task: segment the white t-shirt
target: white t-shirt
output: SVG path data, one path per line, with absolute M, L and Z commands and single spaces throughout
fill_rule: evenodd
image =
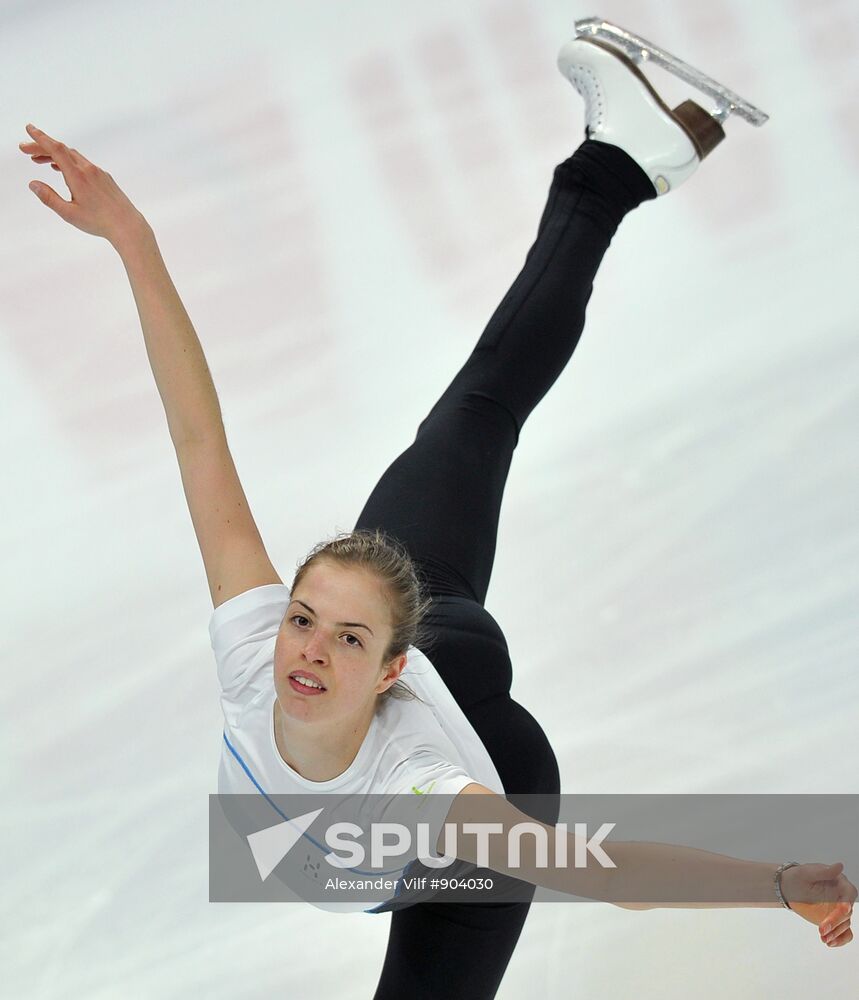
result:
M 355 759 L 343 773 L 328 781 L 310 781 L 285 763 L 275 744 L 273 662 L 276 637 L 290 599 L 290 589 L 282 583 L 253 588 L 226 601 L 214 610 L 208 627 L 217 668 L 225 726 L 218 777 L 218 793 L 306 794 L 331 792 L 344 796 L 355 794 L 403 794 L 419 790 L 425 794 L 455 795 L 471 782 L 478 782 L 503 796 L 504 788 L 487 750 L 429 659 L 415 647 L 408 648 L 406 665 L 400 676 L 424 702 L 392 698 L 379 702 L 373 720 Z M 313 903 L 320 908 L 337 911 L 384 912 L 376 905 L 369 911 L 365 903 Z M 416 857 L 416 848 L 403 866 L 402 873 Z M 397 885 L 397 897 L 406 900 Z M 445 818 L 440 816 L 436 833 Z

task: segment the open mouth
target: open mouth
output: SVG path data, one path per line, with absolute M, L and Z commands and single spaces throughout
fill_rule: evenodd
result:
M 327 689 L 319 685 L 315 682 L 305 677 L 290 676 L 289 679 L 290 686 L 295 690 L 304 695 L 319 695 L 325 692 Z

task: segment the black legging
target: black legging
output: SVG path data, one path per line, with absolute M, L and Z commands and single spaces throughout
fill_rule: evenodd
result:
M 386 470 L 358 518 L 356 528 L 381 528 L 404 544 L 429 585 L 433 602 L 427 622 L 433 639 L 428 655 L 490 754 L 508 795 L 517 793 L 557 795 L 561 786 L 556 758 L 542 729 L 527 710 L 510 698 L 512 670 L 504 634 L 483 606 L 494 560 L 498 522 L 506 478 L 523 423 L 566 366 L 580 337 L 596 271 L 624 214 L 657 195 L 643 171 L 618 147 L 588 140 L 555 170 L 545 210 L 523 268 L 489 322 L 472 353 L 419 428 L 415 441 Z M 462 903 L 428 901 L 392 912 L 387 951 L 375 1000 L 446 1000 L 494 998 L 530 908 L 530 902 Z M 553 825 L 558 819 L 557 804 L 536 818 Z

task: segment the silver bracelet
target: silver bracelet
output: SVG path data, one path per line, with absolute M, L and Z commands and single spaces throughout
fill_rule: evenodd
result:
M 783 872 L 789 868 L 800 865 L 801 863 L 794 861 L 779 864 L 773 879 L 777 896 L 783 906 L 790 910 L 792 909 L 784 897 L 781 888 L 781 876 Z

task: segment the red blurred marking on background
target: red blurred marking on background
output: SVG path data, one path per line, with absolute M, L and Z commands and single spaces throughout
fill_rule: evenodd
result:
M 859 108 L 855 101 L 846 102 L 835 114 L 835 127 L 840 133 L 844 144 L 855 165 L 859 166 Z
M 468 57 L 468 49 L 460 31 L 453 27 L 443 27 L 430 31 L 416 40 L 414 44 L 419 63 L 426 78 L 432 81 L 436 89 L 436 97 L 439 103 L 461 107 L 464 102 L 479 102 L 482 96 Z
M 858 46 L 856 17 L 852 12 L 830 5 L 828 12 L 819 12 L 813 22 L 809 23 L 803 31 L 803 46 L 810 52 L 832 82 L 838 82 L 845 67 L 855 70 Z
M 436 161 L 436 152 L 417 128 L 421 111 L 407 91 L 400 62 L 389 52 L 377 51 L 361 55 L 346 72 L 345 83 L 346 93 L 371 146 L 377 169 L 384 184 L 386 200 L 394 205 L 408 234 L 417 257 L 434 275 L 444 277 L 461 266 L 467 255 L 444 184 L 443 174 Z
M 165 262 L 207 354 L 220 366 L 222 357 L 230 359 L 218 383 L 247 397 L 275 368 L 294 391 L 284 394 L 284 413 L 293 406 L 303 374 L 335 349 L 327 319 L 332 305 L 317 210 L 311 200 L 302 162 L 302 147 L 287 108 L 260 102 L 267 89 L 263 60 L 252 60 L 228 74 L 219 66 L 217 76 L 181 96 L 181 124 L 165 125 L 180 116 L 174 101 L 158 115 L 150 107 L 142 117 L 102 126 L 97 138 L 144 162 L 154 159 L 150 194 L 128 193 L 153 224 Z M 9 328 L 8 342 L 70 445 L 99 476 L 115 469 L 118 456 L 147 439 L 167 434 L 163 411 L 147 361 L 136 309 L 121 264 L 109 275 L 102 255 L 98 260 L 100 281 L 125 282 L 126 293 L 118 312 L 91 295 L 95 254 L 104 252 L 92 243 L 92 256 L 85 251 L 64 262 L 47 255 L 31 282 L 17 274 L 1 291 Z M 51 303 L 35 310 L 32 303 L 44 302 L 44 288 L 51 288 Z M 68 137 L 87 155 L 87 137 Z M 51 185 L 67 197 L 61 177 Z M 170 134 L 169 158 L 159 151 Z M 311 351 L 305 330 L 315 327 Z M 138 338 L 139 349 L 129 348 L 128 336 Z M 201 189 L 213 192 L 208 200 L 200 196 Z M 170 221 L 158 222 L 159 210 Z M 163 208 L 171 197 L 178 205 Z
M 571 103 L 579 97 L 565 91 L 563 81 L 555 67 L 557 52 L 562 42 L 548 38 L 542 30 L 540 19 L 530 5 L 518 2 L 513 3 L 505 2 L 489 4 L 483 12 L 482 21 L 490 48 L 495 58 L 505 95 L 522 131 L 522 144 L 541 163 L 546 155 L 556 160 L 559 140 L 565 133 L 565 122 L 569 121 L 570 153 L 577 143 L 574 128 L 575 121 L 581 121 L 583 139 L 583 116 Z M 564 118 L 564 109 L 568 110 L 568 119 Z M 570 37 L 574 33 L 571 20 Z
M 401 72 L 392 56 L 379 52 L 361 56 L 349 71 L 347 77 L 350 94 L 361 108 L 364 123 L 381 130 L 408 124 L 410 120 L 410 107 L 403 85 Z
M 818 101 L 820 112 L 829 116 L 837 141 L 845 151 L 854 166 L 859 164 L 859 51 L 859 5 L 853 0 L 823 0 L 816 4 L 813 19 L 807 18 L 807 8 L 794 0 L 793 5 L 798 18 L 802 18 L 803 47 L 808 52 L 816 75 L 828 85 L 829 92 Z
M 447 178 L 451 198 L 456 200 L 460 210 L 457 217 L 458 239 L 470 248 L 466 269 L 456 276 L 461 288 L 463 281 L 470 285 L 483 270 L 482 258 L 488 246 L 509 237 L 511 214 L 522 200 L 521 184 L 509 165 L 516 152 L 503 132 L 497 108 L 491 101 L 490 82 L 481 72 L 472 52 L 474 42 L 464 36 L 463 29 L 441 28 L 416 41 L 417 64 L 423 71 L 428 94 L 441 125 L 438 155 L 450 163 Z
M 561 47 L 545 37 L 540 30 L 541 19 L 528 4 L 508 1 L 488 4 L 481 16 L 490 42 L 504 52 L 505 81 L 510 91 L 521 92 L 519 88 L 543 87 L 545 68 L 551 65 L 556 49 Z
M 501 156 L 503 145 L 491 117 L 485 85 L 477 78 L 464 41 L 453 29 L 445 28 L 432 32 L 416 41 L 417 63 L 429 85 L 430 98 L 444 124 L 445 134 L 445 151 L 450 152 L 456 165 L 465 177 L 472 169 L 482 167 Z

